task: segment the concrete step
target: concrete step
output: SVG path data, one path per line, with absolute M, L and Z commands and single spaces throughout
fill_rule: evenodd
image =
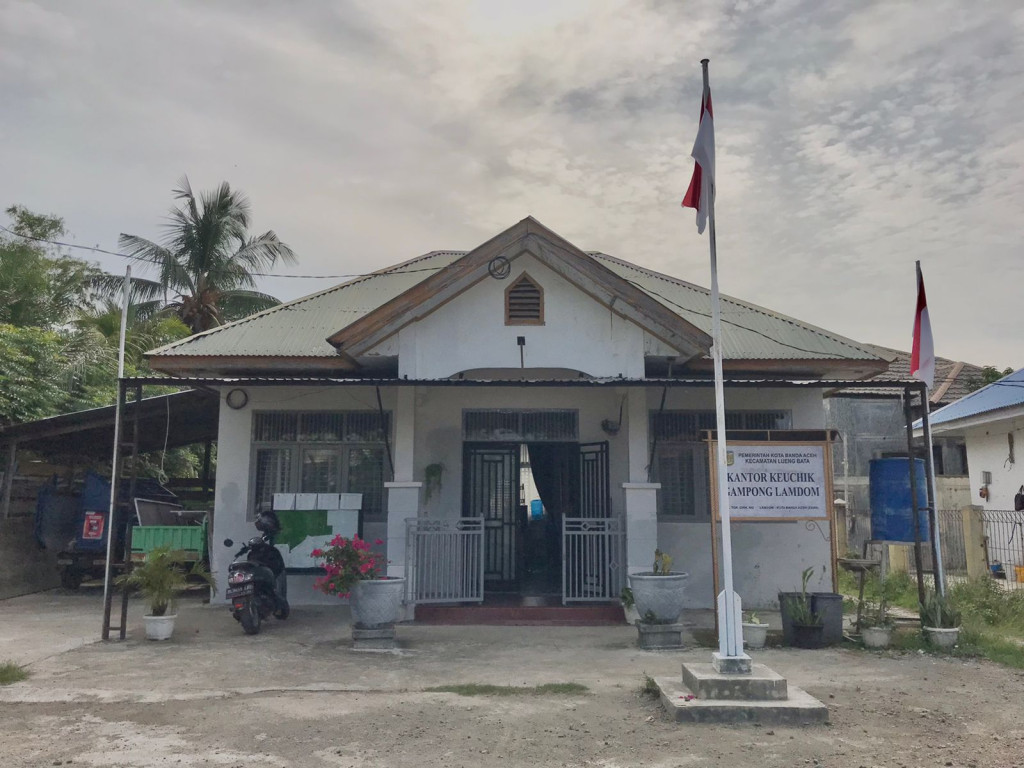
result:
M 679 680 L 668 678 L 654 678 L 661 692 L 661 703 L 677 723 L 757 723 L 765 725 L 810 725 L 827 723 L 829 716 L 828 707 L 798 687 L 788 686 L 788 699 L 759 701 L 696 698 Z
M 749 674 L 723 674 L 716 671 L 711 663 L 683 663 L 682 668 L 682 684 L 699 699 L 755 701 L 772 701 L 787 700 L 788 688 L 786 679 L 763 664 L 753 664 Z

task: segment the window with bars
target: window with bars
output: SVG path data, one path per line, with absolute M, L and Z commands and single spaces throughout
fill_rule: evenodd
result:
M 347 411 L 343 412 L 256 412 L 253 421 L 253 485 L 250 518 L 259 510 L 270 506 L 274 493 L 285 492 L 321 493 L 363 493 L 361 516 L 363 520 L 382 520 L 386 517 L 384 487 L 388 471 L 385 438 L 390 429 L 390 414 L 373 411 Z
M 489 442 L 574 442 L 578 440 L 578 412 L 574 410 L 466 410 L 463 414 L 463 434 L 465 440 Z
M 525 273 L 507 288 L 505 292 L 505 325 L 544 325 L 543 288 Z
M 654 442 L 655 450 L 652 472 L 654 481 L 661 483 L 658 499 L 659 515 L 680 520 L 704 521 L 710 519 L 710 473 L 707 443 L 699 439 L 703 431 L 716 429 L 716 416 L 714 411 L 664 411 L 650 413 L 650 439 Z M 787 411 L 731 411 L 726 413 L 726 429 L 745 430 L 769 430 L 790 429 L 792 415 Z

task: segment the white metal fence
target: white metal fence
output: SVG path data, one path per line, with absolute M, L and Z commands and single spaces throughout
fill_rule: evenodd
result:
M 417 518 L 407 520 L 406 559 L 407 601 L 417 604 L 464 602 L 482 602 L 484 595 L 484 519 L 479 517 L 444 520 Z
M 614 518 L 563 518 L 562 535 L 562 593 L 563 603 L 580 601 L 601 602 L 618 598 L 624 585 L 625 573 L 625 533 L 622 521 Z

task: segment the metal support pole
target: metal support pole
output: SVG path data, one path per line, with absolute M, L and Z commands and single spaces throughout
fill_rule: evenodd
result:
M 14 478 L 17 466 L 17 440 L 11 440 L 6 444 L 7 448 L 6 456 L 7 460 L 6 468 L 4 474 L 2 492 L 2 518 L 6 519 L 10 514 L 11 501 Z
M 916 466 L 914 454 L 913 431 L 911 408 L 911 390 L 908 386 L 904 391 L 904 410 L 906 426 L 908 453 L 908 468 L 912 513 L 912 524 L 915 540 L 914 546 L 915 566 L 917 574 L 917 581 L 919 601 L 922 605 L 925 600 L 925 595 L 923 577 L 923 567 L 921 547 L 922 540 L 920 526 L 916 479 Z

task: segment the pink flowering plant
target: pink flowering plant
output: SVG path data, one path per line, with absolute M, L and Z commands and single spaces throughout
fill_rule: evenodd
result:
M 380 578 L 380 574 L 387 561 L 372 551 L 370 543 L 356 536 L 350 539 L 337 535 L 329 543 L 327 547 L 314 549 L 311 554 L 316 559 L 323 561 L 319 564 L 325 569 L 325 574 L 314 581 L 314 588 L 326 594 L 347 598 L 353 586 L 360 580 Z M 384 541 L 377 539 L 374 544 L 381 545 Z

